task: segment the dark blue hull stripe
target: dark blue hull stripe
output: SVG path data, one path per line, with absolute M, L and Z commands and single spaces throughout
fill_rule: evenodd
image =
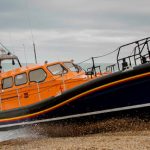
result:
M 2 125 L 1 124 L 0 128 L 8 127 L 19 126 L 28 125 L 42 123 L 57 121 L 68 119 L 73 118 L 77 118 L 82 117 L 95 115 L 107 113 L 114 112 L 129 110 L 134 109 L 142 108 L 146 107 L 150 107 L 150 103 L 146 103 L 148 104 L 144 104 L 138 105 L 130 106 L 118 108 L 109 109 L 105 110 L 98 111 L 85 113 L 72 115 L 67 116 L 59 117 L 54 118 L 46 119 L 39 120 L 26 122 L 17 123 Z

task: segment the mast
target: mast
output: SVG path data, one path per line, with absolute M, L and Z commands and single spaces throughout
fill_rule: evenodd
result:
M 37 63 L 37 57 L 36 52 L 35 43 L 33 42 L 34 53 L 35 61 L 36 65 Z

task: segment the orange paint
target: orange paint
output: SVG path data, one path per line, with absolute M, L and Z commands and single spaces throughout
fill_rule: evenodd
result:
M 57 62 L 53 63 L 50 63 L 42 65 L 30 65 L 26 67 L 23 67 L 12 70 L 7 72 L 1 73 L 0 74 L 0 102 L 1 102 L 0 106 L 0 110 L 3 111 L 17 108 L 34 104 L 47 98 L 52 97 L 53 97 L 60 94 L 66 90 L 70 89 L 76 86 L 91 80 L 91 79 L 86 76 L 84 71 L 82 69 L 78 72 L 74 72 L 67 68 L 64 64 L 64 62 Z M 39 83 L 29 81 L 29 73 L 34 70 L 38 70 L 36 69 L 43 69 L 46 74 L 46 76 L 45 80 Z M 55 65 L 58 64 L 65 68 L 66 72 L 63 76 L 59 75 L 55 75 L 50 72 L 47 67 Z M 21 85 L 17 86 L 16 86 L 14 82 L 15 78 L 16 75 L 23 74 L 21 73 L 26 73 L 27 77 L 27 82 Z M 13 77 L 13 83 L 12 87 L 6 89 L 2 87 L 2 83 L 4 78 L 5 79 L 9 77 Z

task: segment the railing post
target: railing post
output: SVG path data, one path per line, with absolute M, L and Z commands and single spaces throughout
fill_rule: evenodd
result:
M 99 70 L 101 75 L 103 76 L 100 65 L 99 67 Z
M 119 55 L 120 53 L 121 47 L 119 47 L 117 55 L 117 60 L 118 70 L 120 71 L 119 59 Z
M 136 54 L 137 56 L 136 51 L 136 46 L 134 49 L 134 55 L 133 53 L 134 57 L 135 67 L 137 65 L 136 60 Z
M 37 83 L 38 94 L 39 102 L 41 100 L 40 89 L 38 81 Z
M 2 91 L 0 89 L 0 109 L 2 112 L 2 101 L 1 94 L 2 96 Z
M 131 68 L 132 66 L 131 59 L 129 55 L 129 64 Z
M 148 41 L 147 42 L 147 47 L 149 59 L 150 59 L 150 51 Z
M 62 72 L 62 82 L 64 90 L 65 92 L 66 88 L 64 78 L 64 72 Z
M 141 60 L 142 55 L 141 57 L 141 51 L 140 46 L 138 41 L 136 42 L 139 52 L 140 59 L 141 61 L 141 65 L 142 63 L 142 58 Z
M 18 102 L 19 106 L 21 106 L 20 97 L 18 89 L 16 89 L 17 96 L 18 98 Z
M 92 67 L 94 71 L 95 76 L 97 77 L 96 72 L 95 66 L 94 57 L 92 57 L 92 59 L 93 67 Z

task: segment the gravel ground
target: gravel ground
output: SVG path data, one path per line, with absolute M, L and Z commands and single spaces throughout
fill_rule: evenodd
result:
M 27 150 L 25 149 L 34 150 L 150 150 L 150 121 L 145 121 L 133 119 L 112 119 L 110 120 L 104 121 L 91 124 L 92 123 L 86 123 L 83 125 L 61 125 L 49 126 L 45 125 L 39 126 L 33 126 L 25 131 L 30 132 L 30 137 L 22 138 L 18 138 L 4 141 L 0 142 L 0 150 Z M 37 136 L 33 138 L 31 135 L 36 132 Z

